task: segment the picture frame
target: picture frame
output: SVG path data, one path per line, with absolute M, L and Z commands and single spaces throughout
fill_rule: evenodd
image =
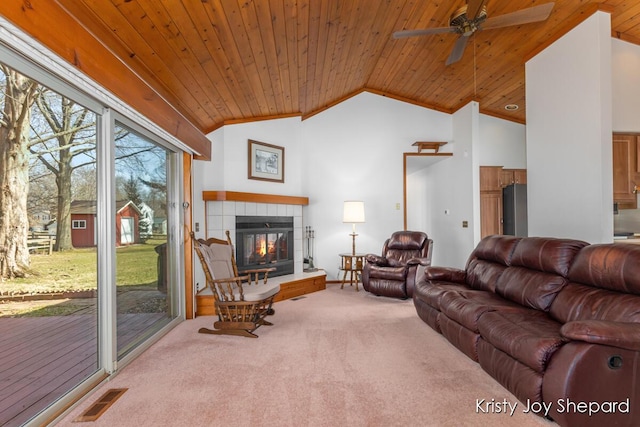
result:
M 253 140 L 248 140 L 248 179 L 276 182 L 284 183 L 285 152 L 284 147 L 282 147 Z

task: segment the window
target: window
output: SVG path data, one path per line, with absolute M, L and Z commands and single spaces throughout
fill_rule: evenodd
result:
M 72 229 L 86 229 L 86 220 L 73 220 L 72 223 Z

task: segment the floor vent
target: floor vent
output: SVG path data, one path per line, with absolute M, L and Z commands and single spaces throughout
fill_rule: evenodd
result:
M 295 301 L 306 298 L 305 296 L 300 296 L 298 297 L 292 298 L 289 300 L 294 301 Z
M 124 388 L 122 389 L 110 389 L 84 412 L 84 413 L 74 420 L 74 422 L 88 422 L 97 420 L 115 401 L 125 393 L 128 389 Z

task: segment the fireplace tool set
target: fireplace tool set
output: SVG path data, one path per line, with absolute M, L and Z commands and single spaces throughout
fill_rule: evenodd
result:
M 305 229 L 306 248 L 307 256 L 304 261 L 308 264 L 308 267 L 303 270 L 305 272 L 314 272 L 319 269 L 314 267 L 313 256 L 313 252 L 315 232 L 310 226 L 306 226 Z

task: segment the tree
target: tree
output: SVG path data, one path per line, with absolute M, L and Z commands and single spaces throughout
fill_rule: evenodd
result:
M 57 188 L 57 216 L 56 243 L 54 250 L 59 251 L 72 249 L 71 232 L 71 203 L 74 197 L 79 200 L 96 200 L 96 134 L 97 130 L 96 115 L 88 109 L 61 95 L 49 90 L 43 90 L 36 100 L 37 107 L 34 112 L 35 117 L 32 121 L 32 139 L 30 143 L 30 151 L 55 177 Z M 116 143 L 116 159 L 118 163 L 130 165 L 130 170 L 144 170 L 145 163 L 137 158 L 140 154 L 150 151 L 153 147 L 143 141 L 130 138 L 130 131 L 126 128 L 116 125 L 114 138 Z M 73 177 L 82 181 L 74 185 Z M 132 142 L 122 144 L 123 140 Z
M 3 65 L 0 65 L 2 83 L 4 84 L 2 113 L 0 117 L 0 278 L 24 277 L 29 266 L 29 255 L 27 243 L 28 227 L 27 197 L 29 185 L 29 162 L 28 139 L 31 109 L 38 91 L 38 84 L 30 79 Z
M 97 200 L 97 173 L 95 164 L 80 168 L 76 168 L 73 173 L 72 182 L 72 196 L 74 200 Z
M 29 217 L 29 223 L 30 227 L 41 225 L 45 225 L 50 221 L 44 221 L 41 215 L 48 214 L 50 220 L 55 218 L 56 200 L 56 196 L 57 192 L 55 182 L 55 178 L 50 171 L 45 168 L 41 163 L 31 158 L 30 163 L 28 200 L 27 198 Z
M 57 224 L 54 251 L 72 250 L 71 227 L 72 175 L 74 170 L 94 163 L 96 148 L 95 142 L 96 128 L 96 115 L 86 108 L 65 97 L 47 89 L 42 89 L 36 99 L 37 111 L 46 126 L 35 119 L 32 124 L 32 138 L 30 142 L 30 150 L 47 169 L 54 175 L 57 189 L 57 201 L 56 218 Z
M 140 191 L 138 186 L 138 182 L 133 175 L 130 175 L 128 180 L 124 182 L 124 188 L 125 196 L 127 200 L 131 201 L 139 208 L 142 202 L 142 197 L 141 199 Z

